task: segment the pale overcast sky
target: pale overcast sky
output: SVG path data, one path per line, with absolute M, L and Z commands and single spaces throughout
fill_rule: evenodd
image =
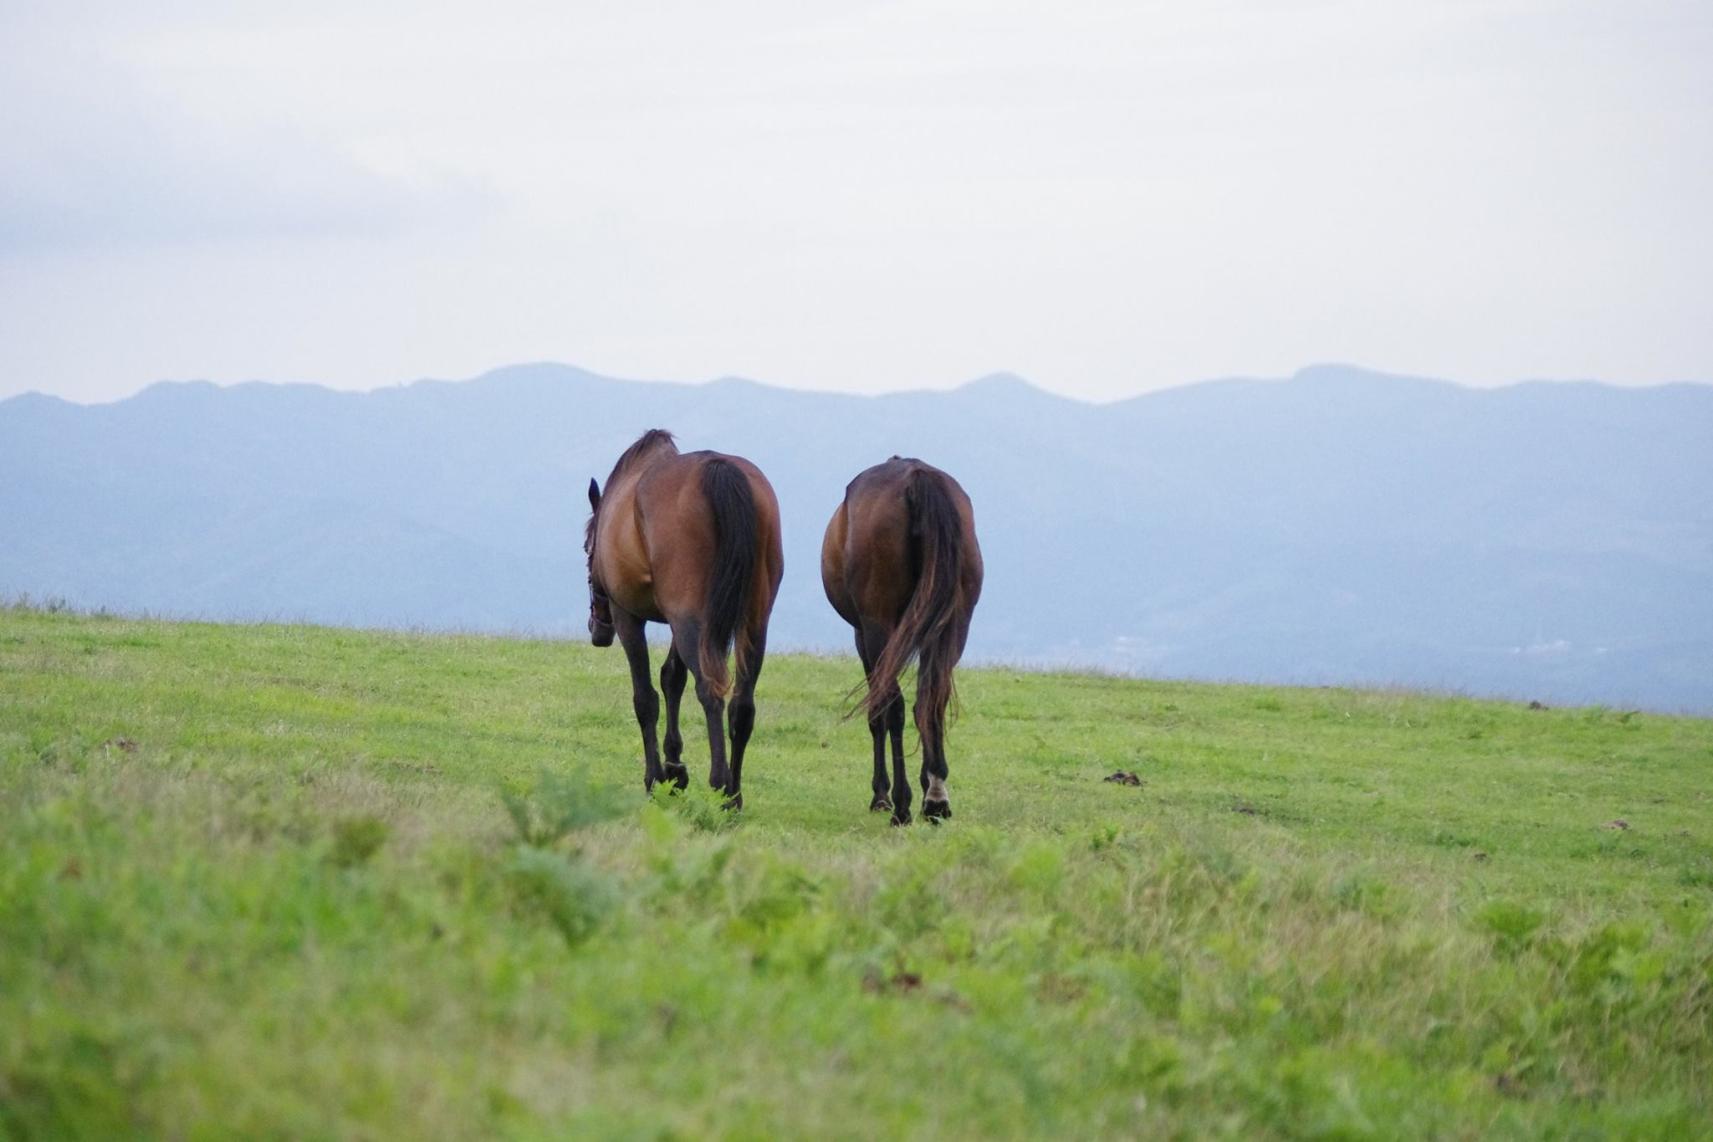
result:
M 606 3 L 21 3 L 0 1 L 0 396 L 36 389 L 82 400 L 110 400 L 162 378 L 305 380 L 358 389 L 533 360 L 560 360 L 618 376 L 700 379 L 729 373 L 796 387 L 869 391 L 948 385 L 1010 369 L 1064 394 L 1102 400 L 1218 375 L 1282 375 L 1326 359 L 1485 384 L 1531 377 L 1590 377 L 1628 383 L 1713 378 L 1713 10 L 1708 0 L 1301 2 Z

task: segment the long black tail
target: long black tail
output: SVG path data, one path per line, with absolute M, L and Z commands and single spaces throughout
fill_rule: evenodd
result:
M 908 547 L 912 563 L 919 569 L 914 589 L 902 617 L 877 660 L 866 701 L 867 714 L 872 718 L 883 712 L 883 696 L 913 659 L 918 660 L 917 724 L 941 725 L 954 691 L 952 672 L 961 649 L 957 644 L 964 605 L 962 581 L 963 559 L 961 520 L 943 474 L 920 469 L 912 475 L 906 489 L 909 530 Z
M 724 458 L 714 457 L 704 465 L 701 482 L 712 511 L 716 541 L 715 553 L 699 652 L 699 666 L 702 679 L 723 698 L 732 688 L 726 664 L 727 653 L 736 639 L 736 666 L 743 673 L 751 652 L 747 619 L 757 559 L 757 512 L 750 483 L 741 469 Z

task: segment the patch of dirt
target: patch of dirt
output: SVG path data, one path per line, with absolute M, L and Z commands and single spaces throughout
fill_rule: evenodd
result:
M 918 973 L 905 970 L 899 970 L 889 977 L 882 976 L 878 971 L 871 970 L 865 973 L 862 986 L 864 991 L 873 994 L 908 994 L 922 988 L 924 984 L 923 977 Z
M 119 736 L 110 739 L 102 744 L 104 749 L 116 749 L 126 753 L 134 753 L 140 748 L 136 741 L 126 736 Z
M 1136 787 L 1143 785 L 1142 779 L 1136 773 L 1132 772 L 1119 770 L 1104 778 L 1104 782 Z
M 912 996 L 939 1004 L 962 1013 L 968 1013 L 974 1009 L 967 1000 L 953 989 L 944 985 L 929 987 L 920 973 L 901 969 L 888 977 L 871 968 L 864 976 L 862 987 L 865 992 L 875 995 Z
M 1630 829 L 1629 823 L 1623 819 L 1615 819 L 1604 824 L 1602 827 L 1609 830 L 1621 831 Z

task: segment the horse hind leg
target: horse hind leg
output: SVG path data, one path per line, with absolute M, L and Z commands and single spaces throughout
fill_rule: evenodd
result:
M 923 816 L 935 824 L 952 816 L 946 784 L 949 774 L 943 748 L 944 725 L 922 735 L 923 763 L 921 773 L 923 793 Z
M 690 781 L 688 771 L 682 760 L 683 741 L 680 730 L 680 706 L 689 673 L 675 643 L 668 651 L 661 670 L 660 681 L 666 707 L 666 732 L 663 744 L 664 752 L 662 779 L 671 782 L 676 789 L 685 789 Z
M 873 768 L 871 784 L 872 799 L 869 807 L 871 812 L 891 811 L 893 807 L 889 796 L 890 782 L 887 771 L 886 758 L 887 708 L 867 717 L 873 749 Z M 871 675 L 875 656 L 868 651 L 860 626 L 855 633 L 856 646 L 863 669 L 865 689 L 874 684 Z
M 890 812 L 893 807 L 889 796 L 890 784 L 886 762 L 886 715 L 882 713 L 868 718 L 872 747 L 874 772 L 871 781 L 871 801 L 869 807 L 871 812 Z
M 942 710 L 935 718 L 918 703 L 913 711 L 921 742 L 923 758 L 920 776 L 923 790 L 923 816 L 935 825 L 952 816 L 946 785 L 949 774 L 944 748 L 945 728 L 945 715 Z
M 892 685 L 893 697 L 886 709 L 886 728 L 891 747 L 892 763 L 892 795 L 894 803 L 892 825 L 907 825 L 912 821 L 911 808 L 912 794 L 904 766 L 904 714 L 905 706 L 902 695 L 895 681 Z
M 940 776 L 930 775 L 925 783 L 923 814 L 931 823 L 937 823 L 952 816 L 947 789 L 944 781 Z
M 723 793 L 729 793 L 730 777 L 726 748 L 725 717 L 726 702 L 702 675 L 699 655 L 701 624 L 693 620 L 683 620 L 673 625 L 673 640 L 676 651 L 695 681 L 695 691 L 706 718 L 710 757 L 709 782 L 711 787 Z
M 913 796 L 904 766 L 903 732 L 904 703 L 895 678 L 880 682 L 871 674 L 869 680 L 871 690 L 879 683 L 887 688 L 888 702 L 882 709 L 882 722 L 891 746 L 891 774 L 889 796 L 892 811 L 891 824 L 895 826 L 907 825 L 912 821 L 911 807 Z M 879 623 L 866 621 L 863 625 L 863 638 L 877 662 L 891 632 Z M 876 742 L 876 785 L 878 790 L 884 763 L 878 738 Z
M 726 790 L 728 808 L 742 809 L 741 777 L 745 752 L 754 727 L 755 709 L 754 692 L 765 657 L 765 630 L 752 636 L 750 652 L 737 678 L 728 712 L 731 740 L 728 784 Z

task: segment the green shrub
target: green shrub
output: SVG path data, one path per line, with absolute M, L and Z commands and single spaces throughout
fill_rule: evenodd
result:
M 692 829 L 700 832 L 717 833 L 729 831 L 741 822 L 741 815 L 726 808 L 724 796 L 693 785 L 681 790 L 665 784 L 656 786 L 651 795 L 654 804 L 675 815 Z
M 571 947 L 576 947 L 593 935 L 616 906 L 619 897 L 616 887 L 609 878 L 579 860 L 527 845 L 520 845 L 514 851 L 507 869 L 507 876 L 517 904 L 523 910 L 546 918 Z
M 341 819 L 335 823 L 333 848 L 328 858 L 336 865 L 343 868 L 355 867 L 366 863 L 385 843 L 389 830 L 385 822 L 371 815 Z
M 1529 945 L 1546 918 L 1545 914 L 1535 909 L 1509 901 L 1497 900 L 1484 905 L 1476 915 L 1477 922 L 1494 936 L 1498 947 L 1508 953 L 1515 954 Z
M 624 815 L 631 807 L 629 795 L 613 786 L 595 783 L 584 769 L 566 773 L 541 772 L 534 789 L 529 795 L 518 795 L 502 788 L 500 794 L 523 845 L 549 849 L 574 832 Z

